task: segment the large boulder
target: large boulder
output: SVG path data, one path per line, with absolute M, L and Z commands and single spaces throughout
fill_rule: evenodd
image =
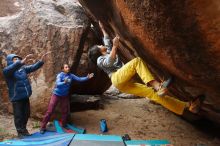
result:
M 121 39 L 119 55 L 127 62 L 136 56 L 141 56 L 150 67 L 152 71 L 157 78 L 167 77 L 171 75 L 175 77 L 171 90 L 172 93 L 182 100 L 191 100 L 193 96 L 203 94 L 207 97 L 201 111 L 202 115 L 216 122 L 220 122 L 220 48 L 219 50 L 220 36 L 220 14 L 220 1 L 214 0 L 208 1 L 202 0 L 196 0 L 192 1 L 188 0 L 179 1 L 173 0 L 169 1 L 157 0 L 101 0 L 79 0 L 82 5 L 91 17 L 102 22 L 110 36 L 112 37 L 118 34 Z
M 9 0 L 11 1 L 5 0 L 1 0 L 1 6 L 0 4 L 1 9 L 0 13 L 0 17 L 10 16 L 20 12 L 22 9 L 22 7 L 23 3 L 22 5 L 21 0 Z
M 33 93 L 31 97 L 31 105 L 32 115 L 41 118 L 47 108 L 48 104 L 55 81 L 56 74 L 60 72 L 63 63 L 67 63 L 71 65 L 72 72 L 80 76 L 84 76 L 87 75 L 88 71 L 95 72 L 100 72 L 99 75 L 106 77 L 106 75 L 102 72 L 93 67 L 92 68 L 88 66 L 88 59 L 85 57 L 88 47 L 95 43 L 96 39 L 93 38 L 94 33 L 90 27 L 90 22 L 84 11 L 78 2 L 73 0 L 32 0 L 34 1 L 26 0 L 16 0 L 10 1 L 2 0 L 0 7 L 2 11 L 0 14 L 0 50 L 1 54 L 0 63 L 0 67 L 1 71 L 0 76 L 1 79 L 0 84 L 0 97 L 3 102 L 10 107 L 6 85 L 2 74 L 2 70 L 6 65 L 5 58 L 7 54 L 14 53 L 23 57 L 30 53 L 34 53 L 35 57 L 32 63 L 39 59 L 43 52 L 52 51 L 52 53 L 48 56 L 43 68 L 31 74 L 30 77 Z M 92 81 L 81 84 L 80 88 L 73 89 L 74 94 L 80 92 L 86 94 L 84 91 L 89 91 L 93 92 L 93 88 L 97 90 L 96 86 L 90 84 L 99 83 L 97 76 Z M 107 85 L 103 88 L 108 88 L 111 82 L 106 78 Z M 1 8 L 6 6 L 10 9 Z

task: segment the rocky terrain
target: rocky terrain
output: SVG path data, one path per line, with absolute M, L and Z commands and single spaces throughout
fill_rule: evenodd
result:
M 71 67 L 71 72 L 79 76 L 84 76 L 91 72 L 95 73 L 95 77 L 90 81 L 83 83 L 73 83 L 70 93 L 79 94 L 79 98 L 85 96 L 98 96 L 98 107 L 79 111 L 72 101 L 72 108 L 71 121 L 77 125 L 86 128 L 88 133 L 99 133 L 99 119 L 106 118 L 109 128 L 108 134 L 129 134 L 132 139 L 168 139 L 176 146 L 219 146 L 220 100 L 220 51 L 219 47 L 220 15 L 220 2 L 216 0 L 207 1 L 203 0 L 191 0 L 178 1 L 172 0 L 168 2 L 160 0 L 144 0 L 140 1 L 134 0 L 45 0 L 1 0 L 0 5 L 0 107 L 0 140 L 15 137 L 16 133 L 13 123 L 13 117 L 11 113 L 11 105 L 8 99 L 8 93 L 2 71 L 6 64 L 6 54 L 15 53 L 22 57 L 32 53 L 35 57 L 28 64 L 36 62 L 44 52 L 52 52 L 46 59 L 44 66 L 36 72 L 29 75 L 33 91 L 31 98 L 31 118 L 28 124 L 28 129 L 32 132 L 38 131 L 40 121 L 47 108 L 55 80 L 56 74 L 60 72 L 60 68 L 63 63 L 69 63 Z M 119 54 L 124 63 L 138 56 L 145 61 L 156 78 L 161 81 L 173 75 L 174 79 L 168 93 L 184 101 L 188 101 L 199 95 L 205 95 L 206 99 L 198 116 L 190 115 L 186 116 L 187 121 L 173 114 L 162 107 L 143 98 L 138 98 L 130 95 L 120 94 L 114 89 L 104 92 L 112 85 L 107 75 L 88 60 L 88 49 L 93 45 L 102 43 L 100 30 L 98 26 L 99 19 L 112 39 L 117 33 L 120 37 Z M 53 118 L 59 118 L 58 111 Z

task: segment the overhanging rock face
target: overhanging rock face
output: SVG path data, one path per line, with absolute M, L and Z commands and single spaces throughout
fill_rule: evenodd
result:
M 206 95 L 205 103 L 202 108 L 201 114 L 206 117 L 216 122 L 220 122 L 220 50 L 220 26 L 220 9 L 219 11 L 220 1 L 214 0 L 208 1 L 202 0 L 188 1 L 190 0 L 178 1 L 172 0 L 168 2 L 160 0 L 144 0 L 140 1 L 136 0 L 80 0 L 80 2 L 85 9 L 94 20 L 101 20 L 110 36 L 112 37 L 119 34 L 121 40 L 120 47 L 120 55 L 124 61 L 128 61 L 136 56 L 140 56 L 147 62 L 157 78 L 168 77 L 170 74 L 176 78 L 170 90 L 175 96 L 183 100 L 190 100 L 194 96 L 202 94 Z

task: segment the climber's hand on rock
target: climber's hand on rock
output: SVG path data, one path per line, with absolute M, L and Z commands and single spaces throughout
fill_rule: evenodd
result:
M 113 40 L 113 46 L 118 47 L 119 45 L 119 41 L 120 37 L 117 35 Z
M 86 76 L 90 79 L 94 77 L 94 73 L 91 73 Z

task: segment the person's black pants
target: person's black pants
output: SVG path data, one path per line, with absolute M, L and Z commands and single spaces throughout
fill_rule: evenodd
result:
M 12 102 L 13 106 L 14 120 L 15 126 L 18 133 L 22 133 L 27 130 L 26 127 L 28 120 L 28 119 L 30 116 L 30 104 L 29 99 L 24 99 L 26 100 L 23 100 Z

